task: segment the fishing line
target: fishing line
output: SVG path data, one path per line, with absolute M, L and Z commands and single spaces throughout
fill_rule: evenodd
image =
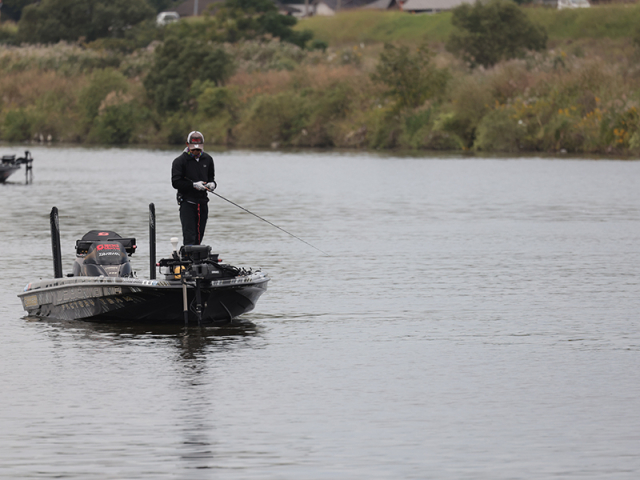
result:
M 322 253 L 327 256 L 331 256 L 329 254 L 318 248 L 306 241 L 291 233 L 256 214 L 241 206 L 230 200 L 210 189 L 205 186 L 205 190 L 213 194 L 246 212 L 254 216 L 278 229 L 304 243 Z M 192 179 L 187 178 L 187 180 L 195 183 Z
M 275 227 L 302 242 L 317 250 L 327 256 L 331 256 L 329 254 L 318 248 L 306 241 L 293 234 L 278 226 L 258 215 L 239 205 L 219 194 L 211 190 L 206 189 L 211 193 L 239 208 L 246 212 Z

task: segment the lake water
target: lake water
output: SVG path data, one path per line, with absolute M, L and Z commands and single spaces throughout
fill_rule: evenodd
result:
M 204 239 L 225 262 L 261 268 L 273 278 L 255 310 L 229 329 L 131 326 L 26 320 L 17 295 L 29 281 L 53 276 L 48 216 L 52 206 L 59 207 L 64 271 L 71 269 L 75 240 L 91 229 L 113 229 L 121 235 L 137 237 L 139 248 L 132 261 L 139 277 L 148 277 L 148 203 L 155 203 L 158 220 L 158 258 L 170 254 L 169 237 L 181 235 L 169 165 L 179 150 L 34 147 L 34 183 L 25 187 L 21 171 L 0 187 L 1 297 L 0 477 L 78 479 L 543 479 L 638 479 L 640 473 L 640 161 L 524 158 L 402 157 L 388 154 L 305 152 L 221 152 L 214 155 L 220 194 L 325 251 L 325 255 L 216 197 L 211 199 L 209 225 Z M 23 149 L 4 147 L 2 154 L 21 153 Z

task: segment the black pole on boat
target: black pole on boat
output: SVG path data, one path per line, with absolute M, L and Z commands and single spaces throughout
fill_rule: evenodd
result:
M 54 206 L 51 211 L 50 216 L 51 235 L 54 273 L 54 278 L 63 278 L 62 263 L 62 259 L 60 242 L 59 219 L 57 207 Z
M 149 237 L 150 259 L 150 279 L 156 279 L 156 224 L 155 207 L 154 203 L 149 203 Z
M 188 326 L 189 316 L 188 308 L 187 293 L 187 286 L 185 281 L 184 278 L 182 268 L 181 270 L 182 291 L 183 295 L 183 312 L 185 324 L 185 326 Z

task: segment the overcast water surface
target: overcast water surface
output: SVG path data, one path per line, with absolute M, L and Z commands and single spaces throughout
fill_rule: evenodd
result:
M 280 480 L 353 479 L 640 479 L 640 161 L 535 158 L 403 157 L 389 154 L 237 151 L 215 153 L 218 193 L 312 244 L 330 257 L 214 196 L 205 240 L 226 263 L 263 268 L 273 279 L 254 311 L 226 329 L 111 325 L 27 319 L 17 296 L 28 282 L 53 276 L 49 223 L 51 206 L 59 209 L 65 274 L 71 266 L 75 241 L 91 229 L 110 229 L 139 241 L 132 263 L 139 277 L 149 277 L 148 204 L 155 203 L 158 220 L 158 258 L 170 254 L 169 237 L 181 235 L 174 190 L 170 184 L 170 165 L 179 150 L 34 147 L 34 183 L 25 187 L 23 171 L 0 187 L 0 322 L 0 479 L 276 479 Z M 23 148 L 4 146 L 0 154 L 22 153 Z

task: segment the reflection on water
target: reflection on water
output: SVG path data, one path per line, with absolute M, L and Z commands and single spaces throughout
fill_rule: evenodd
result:
M 212 199 L 206 240 L 226 263 L 261 268 L 273 278 L 255 310 L 227 328 L 104 324 L 27 320 L 16 296 L 27 282 L 53 276 L 48 214 L 53 205 L 59 207 L 64 271 L 72 266 L 74 242 L 90 229 L 109 229 L 136 238 L 139 247 L 131 262 L 139 277 L 148 277 L 148 203 L 156 204 L 159 258 L 170 253 L 169 237 L 181 235 L 175 196 L 167 178 L 175 152 L 140 149 L 35 148 L 34 185 L 7 185 L 0 189 L 0 233 L 3 254 L 0 293 L 2 387 L 0 391 L 0 478 L 49 478 L 248 479 L 599 478 L 636 479 L 640 473 L 636 439 L 640 423 L 639 329 L 640 293 L 640 162 L 521 159 L 426 158 L 335 153 L 227 152 L 215 156 L 219 193 L 331 254 L 330 258 L 225 202 Z
M 184 326 L 173 324 L 164 324 L 154 325 L 147 323 L 130 323 L 126 324 L 77 321 L 61 321 L 54 319 L 40 319 L 33 317 L 23 317 L 26 322 L 46 324 L 47 328 L 46 333 L 58 339 L 60 335 L 67 335 L 80 339 L 101 342 L 106 339 L 110 342 L 120 343 L 145 344 L 159 342 L 169 345 L 173 343 L 180 351 L 180 358 L 185 361 L 196 360 L 209 350 L 223 350 L 237 347 L 241 345 L 244 338 L 258 336 L 261 327 L 246 319 L 239 319 L 222 326 Z

